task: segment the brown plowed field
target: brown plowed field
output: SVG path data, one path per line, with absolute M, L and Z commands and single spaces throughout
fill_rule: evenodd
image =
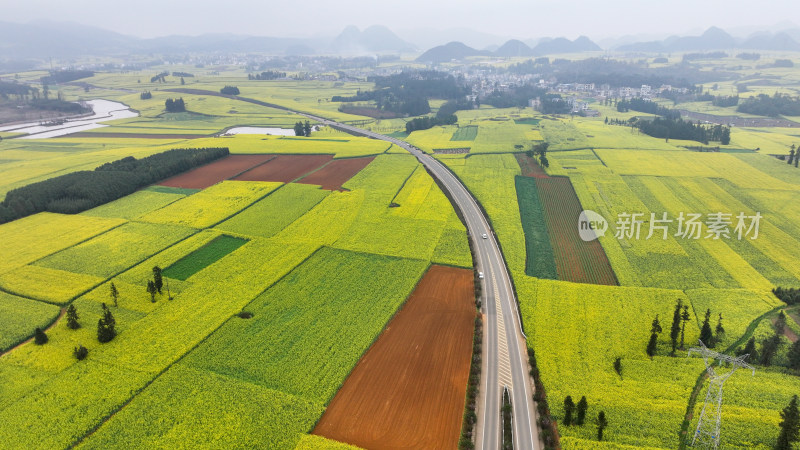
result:
M 432 265 L 404 306 L 390 322 L 382 334 L 360 360 L 326 410 L 312 433 L 367 449 L 456 449 L 459 438 L 470 366 L 475 312 L 471 270 Z
M 602 246 L 598 240 L 586 242 L 581 239 L 578 230 L 578 220 L 582 207 L 568 177 L 540 177 L 535 180 L 544 213 L 545 221 L 554 255 L 558 279 L 573 282 L 607 285 L 618 285 L 618 281 Z
M 332 161 L 320 169 L 299 180 L 299 183 L 320 185 L 322 189 L 331 190 L 339 190 L 343 184 L 373 161 L 375 157 L 366 157 L 362 158 L 351 158 L 335 160 Z
M 547 178 L 548 176 L 542 167 L 538 163 L 534 158 L 530 157 L 523 153 L 516 153 L 515 156 L 517 160 L 520 167 L 522 176 L 538 178 Z
M 230 178 L 246 170 L 276 157 L 273 155 L 230 155 L 226 157 L 176 176 L 167 179 L 157 184 L 159 185 L 182 188 L 203 189 L 219 182 Z
M 235 180 L 246 181 L 265 181 L 290 182 L 316 169 L 332 160 L 333 155 L 279 155 L 274 159 L 267 163 L 252 169 L 234 178 Z

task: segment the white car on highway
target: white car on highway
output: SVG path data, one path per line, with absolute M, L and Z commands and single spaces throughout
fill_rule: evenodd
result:
M 488 235 L 485 233 L 483 233 L 482 236 L 483 239 L 488 239 Z

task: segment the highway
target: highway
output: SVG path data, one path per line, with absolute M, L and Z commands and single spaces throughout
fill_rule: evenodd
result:
M 482 210 L 466 188 L 442 163 L 404 141 L 348 125 L 306 114 L 302 114 L 310 119 L 354 133 L 390 142 L 403 148 L 416 157 L 442 185 L 446 189 L 465 219 L 467 229 L 473 240 L 478 270 L 484 273 L 483 285 L 484 299 L 482 308 L 486 316 L 483 361 L 482 391 L 485 401 L 483 411 L 478 411 L 478 437 L 477 448 L 490 450 L 499 448 L 501 443 L 501 398 L 504 386 L 510 392 L 513 406 L 514 448 L 518 450 L 531 450 L 540 448 L 532 398 L 533 391 L 529 381 L 526 347 L 510 277 L 496 239 Z M 481 238 L 486 233 L 487 239 Z
M 514 450 L 538 450 L 540 446 L 532 397 L 533 391 L 528 373 L 527 350 L 510 276 L 495 236 L 476 201 L 465 187 L 442 163 L 406 142 L 374 132 L 270 103 L 238 96 L 231 96 L 212 91 L 178 88 L 166 91 L 225 97 L 292 112 L 323 124 L 355 134 L 390 142 L 404 149 L 416 157 L 441 184 L 462 214 L 476 254 L 477 269 L 484 273 L 482 311 L 486 318 L 483 344 L 481 397 L 485 400 L 477 405 L 483 409 L 476 411 L 478 417 L 476 449 L 492 450 L 500 448 L 502 438 L 500 409 L 504 387 L 510 391 L 513 409 Z M 486 233 L 487 239 L 481 238 Z

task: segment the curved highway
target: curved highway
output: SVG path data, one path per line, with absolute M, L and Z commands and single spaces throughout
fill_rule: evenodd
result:
M 502 431 L 500 411 L 504 387 L 509 390 L 513 407 L 514 449 L 519 450 L 538 450 L 540 446 L 532 396 L 533 390 L 529 381 L 526 347 L 510 277 L 496 239 L 485 216 L 475 200 L 466 188 L 442 163 L 406 142 L 367 130 L 287 108 L 283 106 L 238 96 L 231 96 L 204 90 L 180 88 L 167 91 L 220 96 L 289 111 L 324 124 L 355 134 L 390 142 L 406 150 L 417 158 L 441 184 L 461 212 L 474 245 L 477 267 L 484 274 L 483 285 L 484 298 L 482 308 L 486 318 L 483 354 L 481 395 L 483 399 L 483 409 L 475 412 L 478 416 L 476 448 L 490 450 L 501 448 Z
M 324 124 L 373 138 L 388 141 L 405 149 L 417 158 L 441 184 L 455 202 L 465 220 L 467 229 L 473 240 L 478 270 L 484 272 L 483 287 L 484 296 L 483 309 L 486 316 L 486 336 L 484 341 L 482 394 L 485 400 L 483 411 L 478 411 L 478 438 L 477 447 L 488 450 L 499 448 L 501 443 L 501 398 L 504 386 L 510 392 L 513 406 L 514 448 L 518 450 L 531 450 L 539 448 L 538 431 L 536 427 L 531 387 L 529 381 L 526 347 L 510 277 L 495 236 L 476 201 L 465 187 L 442 163 L 406 142 L 366 130 L 307 114 L 298 113 Z M 487 239 L 480 238 L 485 234 Z

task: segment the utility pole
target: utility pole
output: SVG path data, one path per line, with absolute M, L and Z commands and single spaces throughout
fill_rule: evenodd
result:
M 740 367 L 751 369 L 754 376 L 755 368 L 746 363 L 747 354 L 737 357 L 721 354 L 708 349 L 700 339 L 700 347 L 689 348 L 688 357 L 697 352 L 704 360 L 709 380 L 709 384 L 703 408 L 700 414 L 697 428 L 690 446 L 716 450 L 719 446 L 720 439 L 721 413 L 723 386 L 724 382 Z M 715 369 L 715 360 L 718 369 L 723 367 L 723 364 L 729 364 L 733 367 L 725 373 L 718 373 Z

